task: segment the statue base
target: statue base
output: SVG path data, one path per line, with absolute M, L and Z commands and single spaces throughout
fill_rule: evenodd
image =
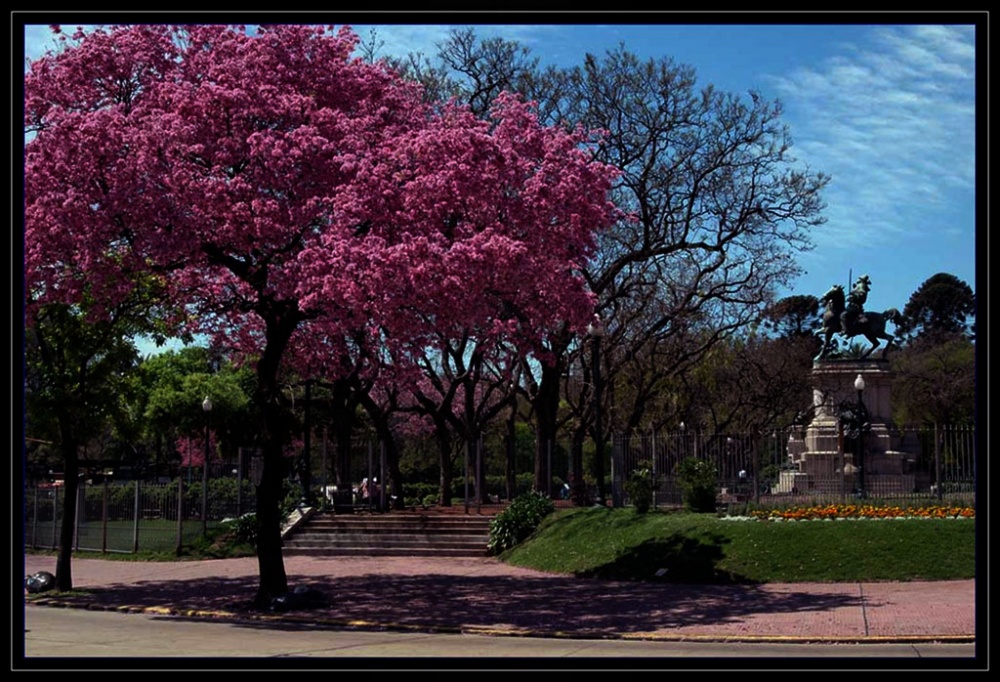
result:
M 900 444 L 891 419 L 891 373 L 885 360 L 824 360 L 814 362 L 812 373 L 814 417 L 801 433 L 791 435 L 788 445 L 788 456 L 795 469 L 778 481 L 776 492 L 792 492 L 837 495 L 856 494 L 863 485 L 865 491 L 876 491 L 880 494 L 911 491 L 914 487 L 913 475 L 909 473 L 911 457 L 899 449 Z M 842 407 L 855 407 L 860 400 L 869 415 L 869 428 L 863 432 L 861 440 L 848 438 L 839 420 Z M 854 385 L 859 374 L 864 382 L 864 389 L 859 392 Z

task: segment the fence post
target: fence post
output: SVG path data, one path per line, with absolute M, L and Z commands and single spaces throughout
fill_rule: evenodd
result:
M 972 453 L 971 463 L 972 467 L 972 487 L 973 497 L 974 501 L 977 489 L 977 459 L 975 449 L 975 437 L 974 428 L 965 427 L 961 430 L 965 434 L 963 438 L 964 444 L 963 450 L 967 452 L 967 450 L 971 444 L 973 452 Z M 970 431 L 971 433 L 971 442 L 970 439 Z
M 373 467 L 374 453 L 374 447 L 373 443 L 370 439 L 368 442 L 368 458 L 367 465 L 368 469 L 367 486 L 367 499 L 365 503 L 369 512 L 371 511 L 374 497 L 374 471 Z
M 469 485 L 470 463 L 469 451 L 472 446 L 470 442 L 466 442 L 464 461 L 464 508 L 465 514 L 469 514 Z
M 935 480 L 937 491 L 937 497 L 939 501 L 943 498 L 943 487 L 941 479 L 940 464 L 940 441 L 937 420 L 934 423 L 934 447 L 935 469 Z
M 133 546 L 133 553 L 138 553 L 139 547 L 139 541 L 140 505 L 140 482 L 138 478 L 134 480 L 135 489 L 134 502 Z
M 382 482 L 376 486 L 379 496 L 378 504 L 380 512 L 386 512 L 386 498 L 388 481 L 386 475 L 386 449 L 384 440 L 380 438 L 379 473 L 379 480 Z
M 59 491 L 59 486 L 53 486 L 53 510 L 52 533 L 52 539 L 51 548 L 58 548 L 58 534 L 57 521 L 58 513 Z
M 621 474 L 623 454 L 620 435 L 612 435 L 611 479 L 612 508 L 620 508 L 624 505 L 621 496 L 620 483 L 619 479 Z
M 81 485 L 78 481 L 76 493 L 76 499 L 74 502 L 76 511 L 75 515 L 74 532 L 74 540 L 73 544 L 75 552 L 79 550 L 79 535 L 80 525 L 84 516 L 85 504 L 81 506 L 81 499 L 86 500 L 86 481 Z
M 838 451 L 840 462 L 840 495 L 842 504 L 846 502 L 846 475 L 844 455 L 844 437 L 843 424 L 838 419 L 837 426 L 837 437 Z
M 39 497 L 37 483 L 34 488 L 33 504 L 33 508 L 32 539 L 32 547 L 37 548 L 37 539 L 38 523 L 39 519 L 38 514 L 38 501 Z
M 327 425 L 323 425 L 321 453 L 322 463 L 321 476 L 324 506 L 328 500 L 327 495 L 327 486 L 328 482 L 327 475 L 328 468 L 327 459 L 328 429 Z M 242 448 L 240 462 L 242 463 Z
M 176 555 L 180 556 L 182 552 L 183 540 L 183 476 L 179 475 L 177 480 L 178 484 L 177 509 L 177 525 L 176 550 Z
M 754 498 L 755 504 L 759 506 L 760 502 L 761 483 L 760 478 L 760 455 L 755 444 L 751 452 L 752 459 L 751 463 L 752 467 L 752 472 L 754 491 Z M 776 431 L 772 431 L 772 438 L 777 442 L 777 435 Z
M 652 459 L 651 468 L 653 480 L 653 489 L 652 493 L 653 501 L 653 509 L 657 509 L 657 487 L 656 483 L 657 479 L 657 463 L 656 440 L 655 432 L 651 427 L 650 434 Z
M 206 454 L 202 469 L 202 502 L 201 507 L 202 535 L 207 537 L 207 531 L 208 509 L 207 503 L 208 497 L 208 459 L 207 455 L 208 449 L 207 441 L 208 435 L 208 428 L 206 425 Z
M 102 534 L 101 549 L 102 553 L 107 553 L 107 535 L 108 513 L 109 484 L 107 475 L 104 475 L 102 485 L 102 493 L 101 536 Z
M 477 506 L 476 508 L 477 514 L 481 514 L 482 498 L 482 484 L 481 466 L 482 454 L 482 435 L 480 434 L 477 443 L 476 476 L 476 496 Z
M 243 467 L 244 451 L 243 447 L 239 447 L 237 451 L 238 456 L 237 467 L 237 518 L 242 517 L 242 493 Z M 324 493 L 325 491 L 325 442 L 324 445 L 324 459 L 323 463 L 324 471 Z
M 975 426 L 966 426 L 961 428 L 963 436 L 963 468 L 969 465 L 970 461 L 969 456 L 969 451 L 971 448 L 971 470 L 972 478 L 971 483 L 973 498 L 975 500 L 977 489 L 977 463 L 975 439 Z

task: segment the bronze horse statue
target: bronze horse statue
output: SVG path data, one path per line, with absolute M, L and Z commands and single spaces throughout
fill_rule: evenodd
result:
M 839 333 L 849 339 L 862 334 L 872 345 L 860 358 L 865 358 L 880 346 L 880 339 L 886 340 L 887 344 L 883 352 L 883 358 L 893 344 L 894 336 L 886 332 L 886 323 L 891 322 L 898 326 L 904 318 L 896 308 L 890 308 L 881 313 L 875 312 L 859 312 L 857 316 L 843 316 L 845 309 L 845 297 L 843 285 L 834 285 L 819 301 L 827 307 L 822 318 L 823 324 L 822 333 L 824 340 L 822 350 L 816 359 L 824 359 L 830 351 L 833 334 Z

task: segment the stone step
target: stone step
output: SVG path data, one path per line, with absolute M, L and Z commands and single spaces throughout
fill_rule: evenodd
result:
M 364 546 L 344 547 L 310 546 L 285 548 L 282 553 L 288 556 L 349 556 L 353 557 L 362 556 L 378 557 L 382 556 L 441 557 L 466 557 L 475 558 L 488 556 L 485 548 L 465 548 L 443 549 L 435 547 L 376 547 L 365 545 Z
M 308 528 L 285 540 L 286 545 L 290 544 L 336 542 L 341 543 L 348 542 L 357 543 L 370 542 L 376 544 L 411 543 L 445 545 L 485 543 L 488 539 L 488 535 L 476 534 L 464 534 L 458 535 L 388 532 L 375 534 L 367 533 L 328 533 L 316 532 Z
M 415 525 L 440 525 L 465 524 L 479 524 L 488 523 L 494 517 L 488 516 L 448 516 L 426 517 L 388 514 L 382 515 L 352 514 L 326 514 L 320 513 L 313 516 L 313 520 L 334 523 L 364 523 L 383 524 L 387 523 Z
M 482 533 L 489 534 L 489 524 L 437 524 L 433 525 L 403 524 L 345 523 L 322 521 L 312 521 L 307 524 L 309 529 L 316 532 L 340 532 L 373 533 L 395 532 L 408 533 L 436 533 L 445 534 Z
M 346 538 L 334 540 L 307 538 L 301 540 L 285 543 L 284 548 L 290 550 L 302 549 L 308 547 L 322 548 L 327 547 L 333 548 L 346 547 L 367 547 L 384 549 L 394 547 L 409 549 L 418 548 L 431 548 L 441 550 L 464 549 L 486 551 L 486 542 L 439 542 L 420 540 L 375 541 L 370 539 L 360 538 Z
M 362 556 L 486 556 L 491 517 L 478 515 L 470 517 L 453 513 L 436 515 L 389 513 L 377 515 L 359 514 L 330 514 L 321 513 L 311 515 L 284 537 L 283 552 L 289 555 Z

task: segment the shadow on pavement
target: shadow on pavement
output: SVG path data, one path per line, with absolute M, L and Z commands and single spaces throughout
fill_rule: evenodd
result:
M 614 636 L 687 626 L 722 625 L 760 614 L 784 614 L 830 610 L 862 605 L 862 596 L 832 592 L 774 593 L 753 585 L 707 585 L 605 581 L 595 579 L 547 577 L 475 577 L 433 574 L 413 576 L 376 574 L 325 578 L 288 574 L 289 588 L 304 587 L 321 592 L 325 603 L 312 608 L 292 611 L 289 615 L 336 622 L 362 621 L 390 626 L 440 628 L 472 627 Z M 51 593 L 45 595 L 67 603 L 77 602 L 107 606 L 163 607 L 179 611 L 224 611 L 250 615 L 256 613 L 250 604 L 258 586 L 256 575 L 234 578 L 206 578 L 143 582 L 108 586 L 64 596 Z

